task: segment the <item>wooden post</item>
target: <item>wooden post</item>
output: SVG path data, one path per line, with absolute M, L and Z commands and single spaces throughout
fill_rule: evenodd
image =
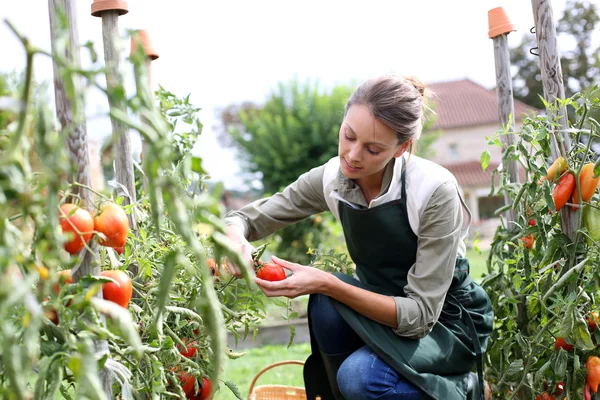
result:
M 554 23 L 552 6 L 550 0 L 532 0 L 533 13 L 535 21 L 535 30 L 538 47 L 545 100 L 550 104 L 555 104 L 557 99 L 564 99 L 565 95 L 562 72 L 557 44 L 556 29 Z M 565 107 L 560 107 L 558 111 L 548 110 L 550 118 L 559 124 L 561 130 L 551 132 L 556 149 L 558 155 L 566 156 L 571 147 L 570 137 L 567 131 L 568 125 L 567 112 Z M 564 207 L 560 210 L 562 230 L 569 238 L 574 239 L 577 229 L 577 223 L 576 214 L 568 207 Z
M 107 87 L 109 94 L 119 87 L 123 87 L 123 79 L 120 68 L 120 56 L 114 40 L 119 37 L 118 20 L 119 16 L 128 13 L 127 3 L 123 0 L 109 2 L 93 2 L 91 15 L 102 18 L 102 25 Z M 124 205 L 135 204 L 136 200 L 136 194 L 131 140 L 128 128 L 115 118 L 111 118 L 114 144 L 116 141 L 115 158 L 115 177 L 117 182 L 123 186 L 116 189 L 118 196 L 124 196 Z M 112 95 L 108 96 L 110 110 L 115 109 L 127 113 L 125 99 Z M 128 215 L 131 229 L 135 232 L 137 231 L 137 219 L 135 211 Z M 127 194 L 122 188 L 126 188 Z
M 506 126 L 509 132 L 514 132 L 514 106 L 512 84 L 512 79 L 510 71 L 510 58 L 507 37 L 508 33 L 515 30 L 514 25 L 509 21 L 503 8 L 498 7 L 488 11 L 489 29 L 489 37 L 493 40 L 494 50 L 497 91 L 498 114 L 501 126 Z M 513 160 L 503 167 L 506 168 L 509 175 L 510 182 L 515 183 L 519 182 L 518 170 L 519 165 L 517 160 Z M 517 227 L 514 222 L 516 221 L 516 209 L 510 208 L 506 213 L 507 222 L 507 227 L 510 231 L 514 231 Z M 502 147 L 503 153 L 509 147 L 515 143 L 515 139 L 514 134 L 501 135 Z M 511 200 L 506 192 L 505 195 L 505 204 L 509 204 Z
M 144 66 L 135 72 L 138 73 L 145 73 L 147 76 L 148 87 L 151 94 L 153 93 L 152 88 L 153 84 L 152 79 L 152 61 L 158 59 L 159 55 L 153 47 L 147 30 L 140 30 L 135 31 L 132 36 L 130 53 L 131 55 L 135 54 L 138 45 L 142 46 L 144 53 L 146 56 Z M 142 137 L 142 156 L 146 150 L 147 152 L 147 145 Z M 149 123 L 142 117 L 142 122 L 145 124 Z
M 63 68 L 54 59 L 53 63 L 56 110 L 57 116 L 62 129 L 69 129 L 68 144 L 69 151 L 72 162 L 76 164 L 75 174 L 71 178 L 71 182 L 76 182 L 91 187 L 91 181 L 89 165 L 87 136 L 84 105 L 80 98 L 82 85 L 79 78 L 74 78 L 74 95 L 72 99 L 66 91 L 63 81 Z M 73 0 L 48 0 L 52 50 L 55 56 L 62 57 L 71 65 L 78 67 L 80 63 L 79 51 L 77 41 L 78 34 L 75 5 Z M 92 251 L 84 250 L 81 264 L 73 274 L 73 278 L 75 282 L 82 276 L 100 274 L 100 268 L 96 241 L 92 240 L 88 243 Z M 57 42 L 60 31 L 59 18 L 59 12 L 63 12 L 68 26 L 68 41 L 64 54 L 57 54 L 58 49 Z M 91 191 L 78 186 L 73 186 L 73 192 L 79 195 L 82 200 L 82 206 L 93 212 L 94 198 Z M 109 372 L 104 367 L 99 373 L 106 398 L 112 398 L 112 380 Z M 96 352 L 108 353 L 108 345 L 106 341 L 95 342 Z M 102 297 L 101 290 L 96 296 Z

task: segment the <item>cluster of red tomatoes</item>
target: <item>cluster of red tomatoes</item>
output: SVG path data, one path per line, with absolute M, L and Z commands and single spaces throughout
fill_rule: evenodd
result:
M 89 211 L 74 204 L 67 203 L 60 206 L 60 223 L 62 231 L 69 239 L 64 245 L 64 249 L 71 254 L 75 254 L 81 251 L 95 233 L 101 234 L 99 241 L 100 245 L 114 248 L 118 252 L 122 252 L 129 230 L 129 222 L 126 214 L 123 209 L 114 203 L 109 202 L 103 205 L 99 213 L 92 217 Z

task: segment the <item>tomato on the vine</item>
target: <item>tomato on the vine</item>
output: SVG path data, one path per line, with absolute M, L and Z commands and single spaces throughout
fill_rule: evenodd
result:
M 94 229 L 102 234 L 107 238 L 98 240 L 100 245 L 114 248 L 124 246 L 129 230 L 129 221 L 125 212 L 122 208 L 114 203 L 109 202 L 103 205 L 100 212 L 94 217 Z
M 538 395 L 536 396 L 536 400 L 555 400 L 555 396 L 552 395 L 546 392 L 545 392 L 540 395 Z
M 101 272 L 101 276 L 111 278 L 117 283 L 107 282 L 102 285 L 103 298 L 113 302 L 125 308 L 127 308 L 132 295 L 132 280 L 126 272 L 119 270 L 107 270 Z
M 561 177 L 556 185 L 553 190 L 552 195 L 556 210 L 559 211 L 567 202 L 570 198 L 576 185 L 575 175 L 571 172 L 568 172 Z
M 74 204 L 67 203 L 60 206 L 60 211 L 59 220 L 62 232 L 67 235 L 68 239 L 64 244 L 64 249 L 70 254 L 75 254 L 81 251 L 87 242 L 91 239 L 94 229 L 94 221 L 90 213 L 86 210 Z
M 188 341 L 184 339 L 183 342 L 186 346 L 185 349 L 181 349 L 181 347 L 179 344 L 178 347 L 180 350 L 182 355 L 187 358 L 193 358 L 197 351 L 197 341 L 192 341 L 188 342 Z
M 196 378 L 193 375 L 184 370 L 179 372 L 178 371 L 178 375 L 181 386 L 183 391 L 187 396 L 194 395 Z
M 583 202 L 588 202 L 592 197 L 597 188 L 600 181 L 600 177 L 594 177 L 594 171 L 595 163 L 586 163 L 582 168 L 580 172 L 579 179 L 579 184 L 581 191 L 581 197 Z M 573 192 L 571 200 L 573 204 L 579 204 L 579 193 L 576 185 Z
M 565 386 L 563 382 L 558 382 L 556 385 L 554 393 L 554 395 L 559 396 L 563 394 L 564 392 Z
M 598 312 L 594 311 L 587 316 L 586 317 L 587 324 L 590 331 L 594 331 L 600 323 L 599 316 Z
M 219 277 L 220 275 L 219 267 L 213 258 L 208 258 L 206 261 L 209 268 L 212 276 Z
M 566 169 L 568 165 L 564 157 L 560 156 L 562 157 L 558 157 L 548 169 L 546 178 L 551 182 L 554 182 L 556 178 L 562 174 Z
M 534 235 L 530 233 L 526 236 L 521 237 L 520 240 L 522 241 L 525 248 L 530 249 L 533 247 L 535 239 L 534 240 Z
M 561 348 L 568 352 L 570 352 L 575 347 L 572 345 L 567 343 L 565 339 L 560 337 L 556 337 L 555 344 L 555 348 L 557 351 L 561 349 Z
M 530 220 L 529 218 L 528 224 L 533 227 L 537 226 L 537 222 L 536 219 L 532 218 Z
M 73 280 L 70 269 L 59 271 L 56 273 L 57 281 L 53 286 L 53 290 L 57 295 L 60 291 L 60 290 L 65 284 L 69 284 L 73 283 Z
M 205 377 L 202 378 L 202 383 L 200 393 L 193 395 L 188 395 L 188 399 L 193 400 L 208 400 L 212 389 L 212 384 L 209 378 Z
M 600 358 L 596 356 L 589 356 L 586 362 L 586 367 L 587 371 L 586 382 L 589 386 L 593 393 L 597 393 L 598 389 L 598 385 L 600 384 Z
M 273 263 L 266 262 L 262 264 L 258 269 L 256 273 L 257 277 L 264 280 L 271 281 L 278 281 L 286 279 L 285 269 L 280 265 Z

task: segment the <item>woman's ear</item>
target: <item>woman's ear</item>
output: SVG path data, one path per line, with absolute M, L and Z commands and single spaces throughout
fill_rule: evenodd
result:
M 411 142 L 412 141 L 408 140 L 400 146 L 394 154 L 394 157 L 397 158 L 399 157 L 410 148 Z

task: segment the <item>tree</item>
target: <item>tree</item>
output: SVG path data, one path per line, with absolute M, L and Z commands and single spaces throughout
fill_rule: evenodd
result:
M 565 6 L 565 11 L 558 24 L 557 30 L 560 43 L 572 44 L 573 48 L 562 52 L 561 63 L 565 85 L 565 91 L 567 98 L 584 89 L 588 89 L 597 83 L 597 78 L 600 71 L 600 47 L 593 48 L 593 40 L 600 18 L 598 5 L 588 0 L 568 0 Z M 538 57 L 530 53 L 530 49 L 535 54 L 537 43 L 534 35 L 525 35 L 519 45 L 511 51 L 511 58 L 515 73 L 513 77 L 513 85 L 514 97 L 529 105 L 543 110 L 544 106 L 540 98 L 543 94 L 543 88 Z
M 327 90 L 322 90 L 317 83 L 300 83 L 297 79 L 284 83 L 279 83 L 277 87 L 269 96 L 265 104 L 261 106 L 250 103 L 229 106 L 222 112 L 221 119 L 232 144 L 240 150 L 243 165 L 247 171 L 260 176 L 265 193 L 270 194 L 277 192 L 296 180 L 303 173 L 322 164 L 337 155 L 339 127 L 343 119 L 344 106 L 352 92 L 351 86 L 339 85 Z M 306 262 L 310 260 L 306 252 L 322 231 L 321 224 L 317 224 L 311 219 L 293 225 L 279 232 L 277 236 L 278 245 L 277 252 L 283 257 L 288 257 L 298 262 Z

